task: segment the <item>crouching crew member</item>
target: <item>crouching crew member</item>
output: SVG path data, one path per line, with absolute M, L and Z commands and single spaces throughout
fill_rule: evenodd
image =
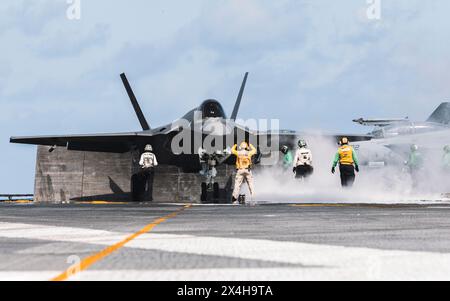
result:
M 252 165 L 252 158 L 257 152 L 256 148 L 251 144 L 245 143 L 247 142 L 242 142 L 238 147 L 236 143 L 231 150 L 231 153 L 236 156 L 236 168 L 237 170 L 235 180 L 235 184 L 232 196 L 232 200 L 233 204 L 237 204 L 240 193 L 241 187 L 244 181 L 247 183 L 250 193 L 253 199 L 254 194 L 254 190 L 253 177 L 251 169 Z
M 312 165 L 312 153 L 310 149 L 309 149 L 305 140 L 298 140 L 298 148 L 295 155 L 293 162 L 293 171 L 297 179 L 305 179 L 313 174 L 314 169 Z
M 140 175 L 143 182 L 141 182 L 144 186 L 142 190 L 143 196 L 140 198 L 145 202 L 149 202 L 153 200 L 153 187 L 154 173 L 154 169 L 158 164 L 155 154 L 152 153 L 153 149 L 151 145 L 146 145 L 144 152 L 141 156 L 139 164 L 141 167 L 141 171 Z
M 359 165 L 357 157 L 353 147 L 349 145 L 349 139 L 344 137 L 340 142 L 340 146 L 334 160 L 332 169 L 332 173 L 335 174 L 335 169 L 338 163 L 339 163 L 340 174 L 341 182 L 342 187 L 352 187 L 355 180 L 355 170 L 359 173 Z

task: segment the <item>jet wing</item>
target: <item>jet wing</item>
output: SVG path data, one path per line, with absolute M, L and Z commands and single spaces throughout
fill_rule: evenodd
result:
M 129 151 L 136 145 L 143 143 L 150 143 L 154 135 L 152 132 L 131 132 L 127 133 L 97 134 L 61 136 L 40 136 L 18 137 L 10 137 L 10 143 L 30 144 L 34 145 L 55 146 L 66 147 L 70 150 L 106 152 L 111 153 L 124 153 Z

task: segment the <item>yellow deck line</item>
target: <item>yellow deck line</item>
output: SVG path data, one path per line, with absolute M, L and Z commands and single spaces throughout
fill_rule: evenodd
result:
M 133 204 L 130 202 L 118 202 L 100 201 L 84 201 L 82 202 L 75 202 L 75 204 L 80 204 L 97 205 L 104 205 L 121 204 Z
M 294 204 L 289 206 L 294 207 L 343 207 L 350 206 L 352 205 L 342 204 Z
M 155 227 L 171 218 L 176 216 L 186 209 L 191 207 L 191 205 L 187 205 L 173 213 L 157 219 L 140 230 L 121 241 L 104 249 L 103 250 L 84 259 L 80 263 L 75 269 L 71 267 L 50 281 L 64 281 L 75 274 L 87 269 L 95 263 L 108 256 L 123 247 L 129 242 L 141 235 L 151 231 Z
M 380 204 L 358 203 L 347 203 L 349 204 L 341 203 L 312 203 L 310 204 L 292 204 L 288 206 L 293 207 L 347 207 L 368 208 L 379 208 L 383 209 L 390 208 L 388 209 L 402 208 L 410 206 L 414 206 L 417 204 Z
M 31 200 L 11 200 L 13 201 L 5 200 L 7 201 L 3 201 L 0 203 L 13 204 L 26 204 L 33 203 L 33 201 Z

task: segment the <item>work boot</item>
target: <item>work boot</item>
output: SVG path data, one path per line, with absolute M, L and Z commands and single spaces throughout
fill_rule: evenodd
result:
M 257 203 L 254 199 L 254 197 L 252 194 L 250 201 L 246 203 L 248 204 L 248 205 L 253 207 L 257 205 Z
M 232 197 L 232 204 L 234 205 L 238 205 L 239 204 L 238 200 L 234 197 Z

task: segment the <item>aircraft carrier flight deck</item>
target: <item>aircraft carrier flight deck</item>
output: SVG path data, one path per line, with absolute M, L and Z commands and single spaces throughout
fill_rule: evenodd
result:
M 450 280 L 450 203 L 421 204 L 258 204 L 254 206 L 171 204 L 138 204 L 91 202 L 61 205 L 41 205 L 25 202 L 0 203 L 0 280 L 210 280 L 262 280 Z

